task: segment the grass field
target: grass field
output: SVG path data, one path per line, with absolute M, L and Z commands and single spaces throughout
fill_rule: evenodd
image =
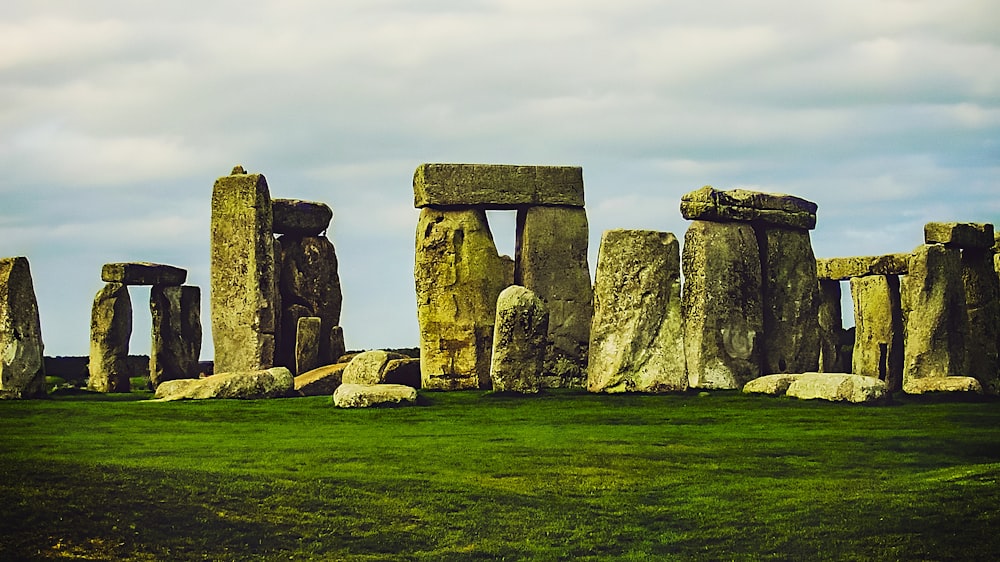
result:
M 649 560 L 997 560 L 1000 549 L 1000 401 L 953 402 L 907 398 L 889 406 L 865 407 L 718 392 L 709 395 L 609 396 L 561 391 L 527 399 L 475 392 L 422 393 L 422 407 L 338 411 L 323 397 L 259 401 L 142 402 L 148 395 L 66 395 L 50 400 L 0 403 L 0 560 L 76 558 L 110 560 Z

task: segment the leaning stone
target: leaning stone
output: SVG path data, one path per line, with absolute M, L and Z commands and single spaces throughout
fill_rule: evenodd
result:
M 904 334 L 899 278 L 895 276 L 868 276 L 855 278 L 850 281 L 856 327 L 852 361 L 852 373 L 877 378 L 886 382 L 890 392 L 901 390 L 903 376 Z
M 756 236 L 751 225 L 742 223 L 718 223 L 698 220 L 691 223 L 686 233 L 681 262 L 685 279 L 682 304 L 685 321 L 684 344 L 690 388 L 739 389 L 748 381 L 761 376 L 760 339 L 763 328 L 760 261 Z
M 352 359 L 343 374 L 343 384 L 380 384 L 384 382 L 383 374 L 389 361 L 395 359 L 404 359 L 402 355 L 381 350 L 371 350 L 359 354 Z
M 994 257 L 992 249 L 983 250 L 970 248 L 962 250 L 961 258 L 966 301 L 966 306 L 969 322 L 969 336 L 967 341 L 968 373 L 980 380 L 984 389 L 991 394 L 1000 394 L 1000 313 L 1000 282 L 993 267 Z
M 669 392 L 687 390 L 688 376 L 685 368 L 683 330 L 681 309 L 680 253 L 678 239 L 671 233 L 646 230 L 607 230 L 602 236 L 594 287 L 595 310 L 590 345 L 587 389 L 592 392 Z
M 28 261 L 26 257 L 0 258 L 0 398 L 25 399 L 40 397 L 45 394 L 45 372 L 39 313 Z
M 363 408 L 376 406 L 416 404 L 417 392 L 415 388 L 406 385 L 384 384 L 369 385 L 355 384 L 341 384 L 333 394 L 333 402 L 336 407 L 345 408 Z
M 109 283 L 121 283 L 127 285 L 163 285 L 180 286 L 186 281 L 187 270 L 168 265 L 145 262 L 127 262 L 125 263 L 112 263 L 104 264 L 102 271 L 102 280 Z
M 508 262 L 498 255 L 484 211 L 478 210 L 453 211 L 425 208 L 421 212 L 417 228 L 414 272 L 421 353 L 422 387 L 426 389 L 443 390 L 487 388 L 491 386 L 489 371 L 497 298 L 502 290 L 513 283 L 513 271 Z
M 319 367 L 295 377 L 294 382 L 294 390 L 303 396 L 331 395 L 342 382 L 343 372 L 349 363 L 336 363 L 336 364 Z
M 542 381 L 544 387 L 582 387 L 586 381 L 587 351 L 593 314 L 593 293 L 588 258 L 589 229 L 586 211 L 581 208 L 559 207 L 532 207 L 518 212 L 517 253 L 515 264 L 515 281 L 536 294 L 545 304 L 549 314 L 548 335 L 551 345 L 546 354 L 544 373 L 553 374 Z
M 273 230 L 275 234 L 290 234 L 298 236 L 318 236 L 327 230 L 333 217 L 333 212 L 327 204 L 320 202 L 305 201 L 296 199 L 289 199 L 277 198 L 272 200 L 273 224 Z
M 154 285 L 150 290 L 150 309 L 152 321 L 152 346 L 149 363 L 150 381 L 155 389 L 162 381 L 197 377 L 199 370 L 199 360 L 202 342 L 202 329 L 200 317 L 201 294 L 199 286 L 172 286 Z
M 119 283 L 107 283 L 97 294 L 93 303 L 90 334 L 89 389 L 98 392 L 127 392 L 131 389 L 127 365 L 129 343 L 132 330 L 132 308 L 127 286 Z
M 932 222 L 926 224 L 924 228 L 924 239 L 927 244 L 934 244 L 939 243 L 960 248 L 985 249 L 991 248 L 994 244 L 994 226 L 990 223 L 978 223 Z
M 786 396 L 802 399 L 819 399 L 833 401 L 844 401 L 854 403 L 876 403 L 885 399 L 889 394 L 888 388 L 885 382 L 872 377 L 853 374 L 833 373 L 806 373 L 797 377 L 789 386 L 786 392 Z
M 420 388 L 421 382 L 420 361 L 416 358 L 403 357 L 403 358 L 390 359 L 386 364 L 382 373 L 382 381 L 386 384 L 400 384 L 416 388 Z
M 761 347 L 763 372 L 767 374 L 811 372 L 819 369 L 820 337 L 818 319 L 819 296 L 815 260 L 808 231 L 772 226 L 758 225 L 754 227 L 757 236 L 761 262 L 763 318 L 764 334 Z
M 317 317 L 303 317 L 298 320 L 295 342 L 295 373 L 305 373 L 321 365 L 320 356 L 320 343 L 321 319 Z
M 984 389 L 977 378 L 960 376 L 950 376 L 948 377 L 934 377 L 922 379 L 915 379 L 909 380 L 904 384 L 903 391 L 909 394 L 919 394 L 945 392 L 964 392 L 982 394 Z
M 510 165 L 425 163 L 417 167 L 413 180 L 415 207 L 475 207 L 494 209 L 511 209 L 531 205 L 554 205 L 584 207 L 584 197 L 582 168 L 565 166 L 528 166 Z
M 896 253 L 886 255 L 849 257 L 817 259 L 817 277 L 822 280 L 846 280 L 852 278 L 873 275 L 905 275 L 908 271 L 910 253 Z
M 819 284 L 819 296 L 818 319 L 820 334 L 819 372 L 841 372 L 845 370 L 840 351 L 840 340 L 843 329 L 843 323 L 841 302 L 842 296 L 840 282 L 820 279 Z
M 294 366 L 295 352 L 295 337 L 299 319 L 306 315 L 321 318 L 319 340 L 320 344 L 319 359 L 320 363 L 331 363 L 337 359 L 335 352 L 331 347 L 333 327 L 339 326 L 343 300 L 338 268 L 338 259 L 334 245 L 324 236 L 297 237 L 286 235 L 280 237 L 280 269 L 279 282 L 281 299 L 284 304 L 281 316 L 280 345 L 277 362 Z
M 756 222 L 801 229 L 815 229 L 817 205 L 809 201 L 789 195 L 764 193 L 739 189 L 727 191 L 717 190 L 710 186 L 706 186 L 682 196 L 680 206 L 683 217 L 690 220 Z
M 546 352 L 549 315 L 544 302 L 530 290 L 518 285 L 513 285 L 503 290 L 498 297 L 491 365 L 491 378 L 494 392 L 537 393 L 540 389 L 540 380 Z
M 785 394 L 791 384 L 801 376 L 801 374 L 772 374 L 759 377 L 750 381 L 743 387 L 742 392 L 746 393 L 763 394 L 774 396 L 780 396 Z
M 162 401 L 169 401 L 187 399 L 264 399 L 290 396 L 294 388 L 294 379 L 290 371 L 282 366 L 269 369 L 244 372 L 220 373 L 201 379 L 180 379 L 163 383 L 157 388 L 155 399 Z

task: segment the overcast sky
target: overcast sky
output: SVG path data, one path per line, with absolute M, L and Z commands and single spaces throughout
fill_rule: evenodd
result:
M 820 205 L 813 245 L 819 258 L 907 251 L 922 242 L 922 224 L 934 220 L 1000 222 L 1000 7 L 995 0 L 722 1 L 564 0 L 113 1 L 3 0 L 0 17 L 0 256 L 29 256 L 48 355 L 87 355 L 90 311 L 104 262 L 155 261 L 189 269 L 189 283 L 202 286 L 203 324 L 210 326 L 208 290 L 210 194 L 214 180 L 238 164 L 266 176 L 272 196 L 326 201 L 336 212 L 330 234 L 338 252 L 345 301 L 342 322 L 350 348 L 415 346 L 418 342 L 412 270 L 416 211 L 412 207 L 412 172 L 422 161 L 578 165 L 584 169 L 593 269 L 603 229 L 648 228 L 684 234 L 678 198 L 703 185 L 791 193 Z M 148 291 L 134 290 L 133 353 L 149 353 Z M 513 213 L 491 215 L 500 251 L 513 252 Z M 202 357 L 212 357 L 207 328 Z

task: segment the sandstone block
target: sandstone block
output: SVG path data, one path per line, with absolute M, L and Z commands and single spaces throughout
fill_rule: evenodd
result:
M 198 377 L 199 361 L 202 342 L 202 328 L 200 316 L 201 296 L 200 288 L 193 286 L 176 286 L 154 285 L 150 290 L 150 309 L 152 321 L 152 346 L 149 366 L 151 383 L 154 388 L 164 381 L 168 380 Z
M 796 378 L 789 386 L 786 392 L 786 396 L 802 399 L 819 399 L 831 401 L 844 401 L 854 403 L 877 403 L 889 397 L 889 391 L 885 382 L 872 377 L 852 374 L 834 373 L 804 373 Z
M 599 254 L 594 289 L 594 319 L 591 333 L 587 389 L 592 392 L 669 392 L 686 390 L 688 383 L 684 353 L 684 331 L 681 310 L 680 252 L 678 240 L 672 233 L 644 230 L 610 230 L 603 233 Z
M 273 233 L 278 234 L 289 234 L 299 236 L 319 236 L 327 230 L 333 217 L 333 210 L 326 203 L 292 199 L 274 198 L 272 202 Z
M 373 350 L 360 353 L 351 359 L 343 374 L 343 384 L 359 384 L 368 385 L 381 384 L 385 382 L 384 375 L 387 364 L 393 359 L 407 359 L 402 355 L 381 350 Z
M 842 293 L 839 281 L 819 279 L 819 295 L 818 320 L 820 339 L 819 372 L 841 372 L 845 370 L 840 351 L 840 340 L 843 329 L 843 322 L 841 305 Z
M 764 338 L 761 345 L 763 373 L 767 374 L 812 372 L 819 369 L 820 337 L 818 319 L 819 296 L 815 260 L 808 231 L 772 226 L 758 225 L 754 227 L 757 235 L 761 263 Z
M 691 220 L 755 222 L 800 229 L 815 229 L 817 207 L 815 203 L 789 195 L 764 193 L 739 189 L 726 191 L 717 190 L 710 186 L 706 186 L 682 196 L 680 208 L 684 218 Z
M 417 390 L 406 385 L 383 384 L 370 385 L 354 384 L 342 384 L 334 391 L 333 402 L 336 407 L 345 408 L 361 408 L 378 406 L 415 404 L 417 399 Z
M 23 399 L 44 396 L 45 371 L 39 313 L 28 261 L 25 257 L 0 258 L 0 398 Z
M 127 286 L 120 283 L 108 283 L 96 294 L 92 309 L 90 340 L 89 380 L 87 388 L 99 392 L 127 392 L 131 389 L 127 364 L 129 343 L 132 329 L 132 308 Z
M 960 248 L 985 249 L 991 248 L 995 244 L 994 233 L 994 226 L 990 223 L 931 222 L 926 224 L 924 228 L 924 239 L 927 244 L 944 244 Z
M 320 354 L 320 345 L 321 319 L 317 317 L 303 317 L 298 320 L 295 342 L 295 373 L 305 373 L 321 365 Z
M 244 372 L 220 373 L 201 379 L 180 379 L 164 382 L 156 390 L 155 399 L 162 401 L 170 401 L 186 399 L 264 399 L 290 396 L 294 387 L 294 379 L 290 371 L 282 366 L 269 369 Z
M 382 380 L 384 384 L 400 384 L 420 389 L 421 383 L 420 361 L 416 358 L 401 357 L 390 359 L 386 364 L 382 373 Z M 390 354 L 391 358 L 397 354 Z
M 186 281 L 187 270 L 168 265 L 145 262 L 127 262 L 125 263 L 112 263 L 104 264 L 102 271 L 102 280 L 109 283 L 119 283 L 127 285 L 161 285 L 180 286 Z
M 918 394 L 948 392 L 966 392 L 979 394 L 983 393 L 983 387 L 977 378 L 961 376 L 950 376 L 948 377 L 933 377 L 921 379 L 910 379 L 904 384 L 903 391 L 909 394 Z
M 294 390 L 303 396 L 331 395 L 342 382 L 343 372 L 349 363 L 338 363 L 330 365 L 322 366 L 299 375 L 294 378 Z
M 895 276 L 868 276 L 854 278 L 850 280 L 856 328 L 852 365 L 852 373 L 876 378 L 886 382 L 891 393 L 902 388 L 904 331 L 899 278 Z
M 968 374 L 979 379 L 984 389 L 991 394 L 1000 394 L 1000 323 L 1000 282 L 994 268 L 994 257 L 992 248 L 987 250 L 969 248 L 962 250 L 961 256 L 963 281 L 966 298 L 966 307 L 969 323 L 969 334 L 967 342 Z
M 279 291 L 283 305 L 281 317 L 280 344 L 277 361 L 281 364 L 295 365 L 295 337 L 300 317 L 316 317 L 321 318 L 319 340 L 319 362 L 330 363 L 336 360 L 336 350 L 330 346 L 334 341 L 332 331 L 334 327 L 339 326 L 343 300 L 335 247 L 326 237 L 318 236 L 297 237 L 286 235 L 279 238 L 280 258 Z
M 532 205 L 554 205 L 584 207 L 584 197 L 582 168 L 566 166 L 529 166 L 511 165 L 426 163 L 417 167 L 413 181 L 415 207 L 475 207 L 494 209 L 511 209 Z
M 546 353 L 549 316 L 544 302 L 530 290 L 518 285 L 513 285 L 503 290 L 498 297 L 491 363 L 491 378 L 494 391 L 502 392 L 537 393 L 540 389 L 540 380 Z
M 742 392 L 746 393 L 761 394 L 765 394 L 773 396 L 778 396 L 785 395 L 790 385 L 802 375 L 800 374 L 772 374 L 759 377 L 750 381 L 743 387 Z
M 817 275 L 819 279 L 828 280 L 846 280 L 852 278 L 873 275 L 905 275 L 908 271 L 910 253 L 898 253 L 876 256 L 864 256 L 817 259 Z

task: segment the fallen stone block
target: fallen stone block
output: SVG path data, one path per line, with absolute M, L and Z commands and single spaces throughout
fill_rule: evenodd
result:
M 584 194 L 582 168 L 567 166 L 528 166 L 512 165 L 425 163 L 416 168 L 413 180 L 415 208 L 432 207 L 476 207 L 492 209 L 512 209 L 531 205 L 584 206 Z
M 791 195 L 765 193 L 740 189 L 721 191 L 709 186 L 705 186 L 682 196 L 680 206 L 683 217 L 688 220 L 755 222 L 808 230 L 815 229 L 817 204 Z
M 186 280 L 187 270 L 168 265 L 145 262 L 125 262 L 123 263 L 107 263 L 102 268 L 102 280 L 109 283 L 120 283 L 126 285 L 165 285 L 178 286 L 183 285 Z
M 774 396 L 778 396 L 785 395 L 790 385 L 802 375 L 800 374 L 772 374 L 759 377 L 748 382 L 743 388 L 742 392 L 754 394 L 764 394 Z
M 342 383 L 343 372 L 349 364 L 345 362 L 319 367 L 299 375 L 294 378 L 294 390 L 302 396 L 316 396 L 321 395 L 330 396 Z
M 270 369 L 245 372 L 219 373 L 202 379 L 179 379 L 163 382 L 156 390 L 155 399 L 161 401 L 170 401 L 186 399 L 264 399 L 290 396 L 294 389 L 294 379 L 290 371 L 284 367 L 275 367 Z
M 845 257 L 817 259 L 817 277 L 821 280 L 834 280 L 839 281 L 859 277 L 878 275 L 904 275 L 908 273 L 908 266 L 911 253 L 896 253 L 886 255 Z
M 420 389 L 421 385 L 421 381 L 420 360 L 416 358 L 405 357 L 403 358 L 390 359 L 385 366 L 382 373 L 382 382 L 385 384 L 400 384 Z
M 844 401 L 854 403 L 874 403 L 884 400 L 889 394 L 888 387 L 885 382 L 873 377 L 859 375 L 838 373 L 805 373 L 798 376 L 789 386 L 786 392 L 786 396 L 802 399 L 819 399 L 831 401 Z
M 288 234 L 296 236 L 318 236 L 327 230 L 333 217 L 333 211 L 326 203 L 294 199 L 274 198 L 272 202 L 272 226 L 274 234 Z
M 354 384 L 341 384 L 333 394 L 333 402 L 336 407 L 345 408 L 363 408 L 375 406 L 415 404 L 417 399 L 417 390 L 406 385 L 383 384 L 370 385 Z
M 903 391 L 909 394 L 919 394 L 943 392 L 965 392 L 983 394 L 983 388 L 980 382 L 976 378 L 961 376 L 949 376 L 947 377 L 935 377 L 920 379 L 912 379 L 904 382 Z
M 402 355 L 381 350 L 372 350 L 357 354 L 349 363 L 343 374 L 342 384 L 353 384 L 372 385 L 385 383 L 384 373 L 390 360 L 407 358 Z
M 960 248 L 983 249 L 991 248 L 994 244 L 994 225 L 989 223 L 930 222 L 924 226 L 924 239 L 927 244 L 944 244 Z

